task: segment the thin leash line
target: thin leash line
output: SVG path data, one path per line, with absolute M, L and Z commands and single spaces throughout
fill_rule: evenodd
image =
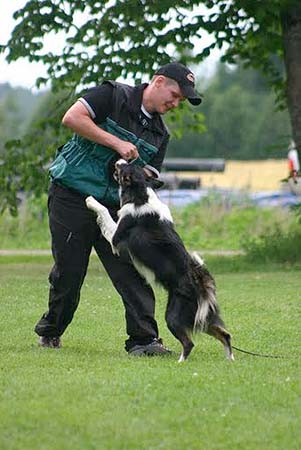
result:
M 138 157 L 136 157 L 136 158 L 128 160 L 127 162 L 128 164 L 132 164 L 140 158 Z
M 292 357 L 281 355 L 276 355 L 264 354 L 252 352 L 245 350 L 239 348 L 232 345 L 232 348 L 240 352 L 248 354 L 253 356 L 260 357 L 268 358 L 281 359 L 295 359 L 299 358 L 298 356 Z

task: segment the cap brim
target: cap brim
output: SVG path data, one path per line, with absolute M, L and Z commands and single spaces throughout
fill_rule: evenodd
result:
M 188 100 L 192 105 L 196 106 L 201 104 L 202 102 L 202 98 L 198 97 L 194 97 L 192 98 L 188 98 Z
M 196 106 L 202 103 L 202 99 L 200 95 L 195 90 L 192 86 L 186 85 L 186 86 L 181 88 L 182 93 L 188 100 L 192 105 Z

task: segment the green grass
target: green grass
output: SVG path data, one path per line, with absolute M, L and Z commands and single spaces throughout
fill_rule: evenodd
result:
M 208 258 L 209 269 L 216 275 L 219 299 L 225 320 L 233 336 L 233 345 L 258 352 L 287 355 L 293 359 L 273 359 L 257 358 L 235 352 L 236 360 L 233 364 L 224 359 L 222 346 L 212 338 L 202 335 L 195 340 L 196 346 L 187 362 L 183 364 L 176 363 L 180 346 L 166 328 L 164 321 L 165 293 L 157 290 L 157 317 L 164 342 L 175 351 L 176 355 L 165 358 L 129 358 L 123 349 L 125 336 L 123 307 L 104 272 L 99 268 L 97 260 L 93 257 L 83 290 L 81 302 L 74 321 L 64 335 L 63 348 L 59 350 L 37 348 L 33 327 L 46 306 L 48 290 L 47 275 L 51 265 L 50 257 L 1 257 L 0 274 L 1 351 L 0 360 L 0 450 L 90 450 L 189 450 L 210 449 L 249 450 L 253 449 L 284 450 L 297 449 L 301 447 L 300 310 L 298 294 L 300 286 L 300 267 L 279 265 L 254 267 L 241 258 L 223 259 Z

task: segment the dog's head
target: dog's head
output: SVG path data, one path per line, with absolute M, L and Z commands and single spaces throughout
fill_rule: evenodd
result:
M 143 171 L 139 166 L 128 163 L 123 159 L 119 159 L 115 164 L 115 178 L 120 186 L 123 188 L 126 188 L 132 186 L 138 186 L 138 185 L 142 187 L 145 183 L 145 177 Z
M 115 172 L 114 176 L 120 187 L 120 196 L 121 204 L 124 204 L 128 202 L 138 203 L 141 204 L 146 202 L 148 197 L 147 192 L 147 188 L 157 189 L 163 185 L 163 182 L 157 179 L 147 176 L 143 168 L 137 165 L 129 163 L 123 159 L 119 159 L 115 164 Z
M 115 164 L 115 170 L 114 177 L 120 186 L 127 186 L 141 184 L 147 183 L 145 184 L 153 189 L 157 189 L 161 188 L 164 184 L 164 182 L 156 178 L 148 176 L 145 172 L 142 167 L 129 163 L 123 159 L 119 159 Z

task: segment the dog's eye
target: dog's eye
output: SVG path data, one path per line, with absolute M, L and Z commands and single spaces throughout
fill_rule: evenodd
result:
M 124 178 L 124 182 L 126 185 L 130 185 L 131 183 L 131 177 L 129 175 L 125 175 Z

